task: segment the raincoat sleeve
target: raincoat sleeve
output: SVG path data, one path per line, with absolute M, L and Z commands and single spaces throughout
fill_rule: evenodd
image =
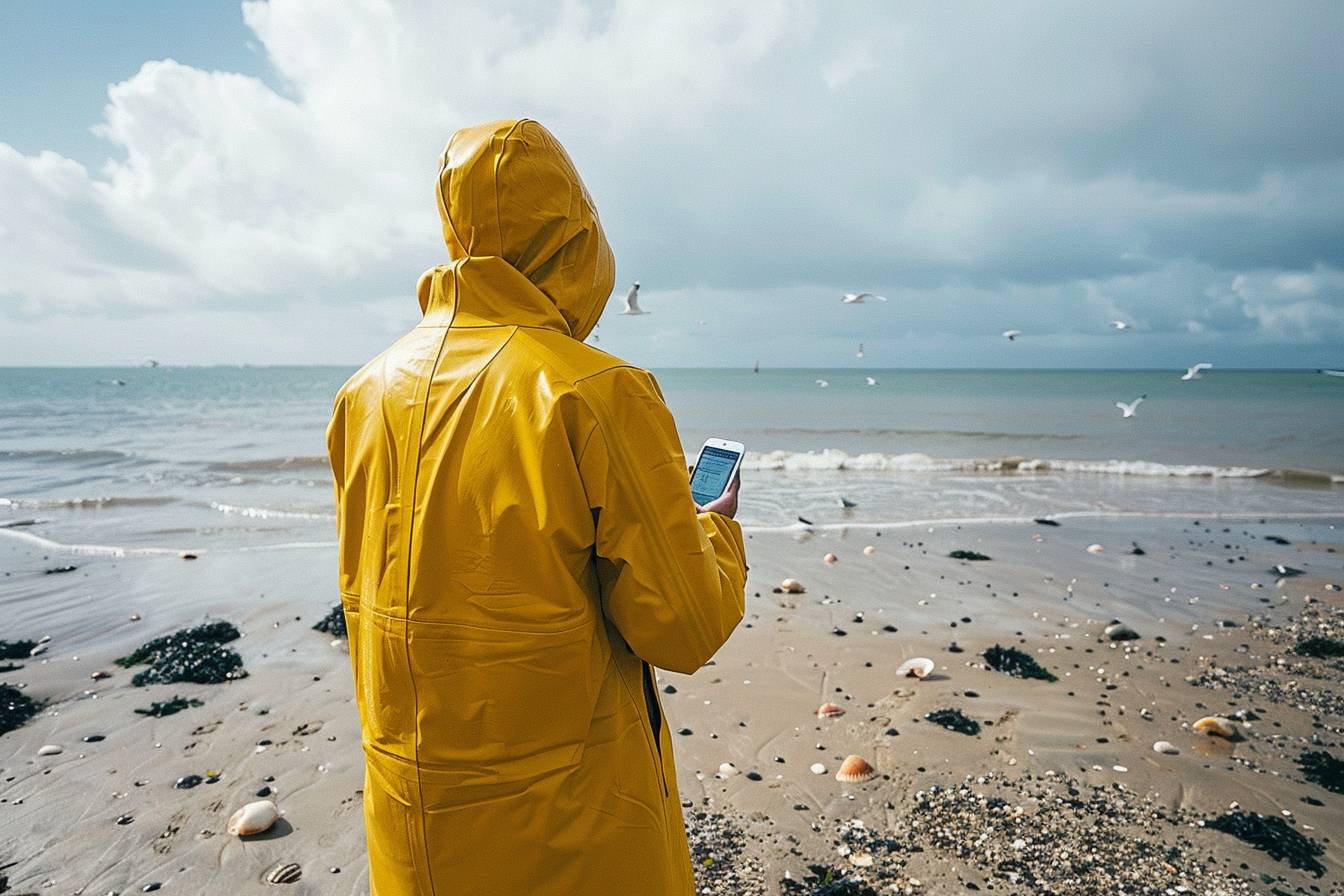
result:
M 623 366 L 583 380 L 579 387 L 597 421 L 580 455 L 580 471 L 595 520 L 595 548 L 598 556 L 604 611 L 637 656 L 657 667 L 689 674 L 700 668 L 727 639 L 744 614 L 745 552 L 739 523 L 715 512 L 697 514 L 690 490 L 683 452 L 673 419 L 650 373 Z

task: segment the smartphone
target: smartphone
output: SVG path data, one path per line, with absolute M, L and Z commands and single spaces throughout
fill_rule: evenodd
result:
M 734 441 L 710 438 L 704 443 L 696 460 L 691 478 L 691 492 L 696 505 L 703 506 L 720 497 L 738 472 L 744 452 L 744 444 Z

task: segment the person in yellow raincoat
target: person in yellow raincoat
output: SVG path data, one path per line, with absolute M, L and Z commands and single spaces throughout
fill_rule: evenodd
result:
M 492 122 L 455 132 L 440 161 L 438 201 L 450 263 L 425 273 L 418 288 L 423 321 L 350 378 L 338 394 L 327 435 L 338 509 L 340 591 L 347 623 L 366 766 L 365 815 L 372 896 L 604 896 L 691 896 L 694 886 L 669 734 L 650 666 L 692 674 L 723 644 L 744 614 L 745 551 L 735 512 L 736 487 L 708 509 L 694 506 L 675 423 L 652 375 L 584 343 L 613 289 L 614 261 L 591 199 L 559 141 L 534 120 Z

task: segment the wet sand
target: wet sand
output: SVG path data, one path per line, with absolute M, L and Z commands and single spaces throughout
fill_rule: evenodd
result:
M 725 893 L 817 892 L 827 872 L 854 882 L 828 892 L 1164 893 L 1342 893 L 1344 795 L 1305 780 L 1297 758 L 1308 750 L 1344 759 L 1344 660 L 1299 657 L 1289 649 L 1310 632 L 1344 638 L 1343 532 L 1319 520 L 1066 519 L 1059 527 L 1017 523 L 751 532 L 747 619 L 711 664 L 692 676 L 659 673 L 665 711 L 676 740 L 679 779 L 702 887 Z M 158 882 L 163 893 L 252 892 L 279 862 L 302 866 L 292 893 L 367 894 L 359 792 L 363 777 L 347 654 L 312 627 L 334 603 L 333 551 L 328 547 L 204 554 L 197 559 L 58 555 L 0 536 L 5 639 L 50 637 L 45 652 L 0 677 L 47 704 L 42 714 L 0 738 L 0 870 L 14 893 L 132 893 Z M 209 618 L 233 621 L 248 677 L 222 684 L 131 686 L 132 673 L 111 662 L 149 639 Z M 1275 818 L 1325 849 L 1298 869 L 1204 824 L 1234 805 Z M 244 840 L 224 833 L 229 814 L 267 788 L 283 814 L 272 832 Z M 996 644 L 1021 648 L 1058 677 L 1054 682 L 1018 679 L 986 668 L 982 651 Z M 833 775 L 848 754 L 864 755 L 879 772 L 871 781 L 842 785 Z M 1195 734 L 1190 724 L 1206 715 L 1228 716 L 1239 732 L 1235 741 Z M 982 728 L 972 737 L 923 719 L 940 709 L 958 709 Z M 133 712 L 178 694 L 204 704 L 161 719 Z M 925 680 L 896 678 L 899 663 L 915 655 L 933 659 L 937 670 Z M 1136 630 L 1138 640 L 1111 642 L 1102 631 L 1115 618 Z M 785 576 L 802 580 L 804 594 L 773 593 Z M 989 555 L 982 563 L 950 559 L 956 548 Z M 1280 562 L 1304 573 L 1281 581 L 1269 569 Z M 846 709 L 835 719 L 815 717 L 823 701 Z M 174 784 L 190 774 L 207 780 L 187 790 Z M 1153 752 L 1157 740 L 1170 741 L 1179 754 Z

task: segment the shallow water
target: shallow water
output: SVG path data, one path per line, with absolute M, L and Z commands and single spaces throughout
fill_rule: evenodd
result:
M 709 435 L 737 438 L 749 446 L 741 517 L 748 526 L 781 526 L 803 517 L 821 525 L 873 525 L 933 519 L 1017 518 L 1055 514 L 1171 514 L 1332 515 L 1344 507 L 1344 380 L 1309 372 L 1213 370 L 1197 381 L 1181 382 L 1178 371 L 1055 371 L 670 370 L 657 373 L 690 454 Z M 351 371 L 347 368 L 215 368 L 0 369 L 0 523 L 36 520 L 38 524 L 0 530 L 11 536 L 69 544 L 167 550 L 274 546 L 332 540 L 330 485 L 322 438 L 333 394 Z M 1113 403 L 1147 394 L 1135 419 L 1123 420 Z M 841 494 L 859 505 L 848 512 L 837 506 Z

